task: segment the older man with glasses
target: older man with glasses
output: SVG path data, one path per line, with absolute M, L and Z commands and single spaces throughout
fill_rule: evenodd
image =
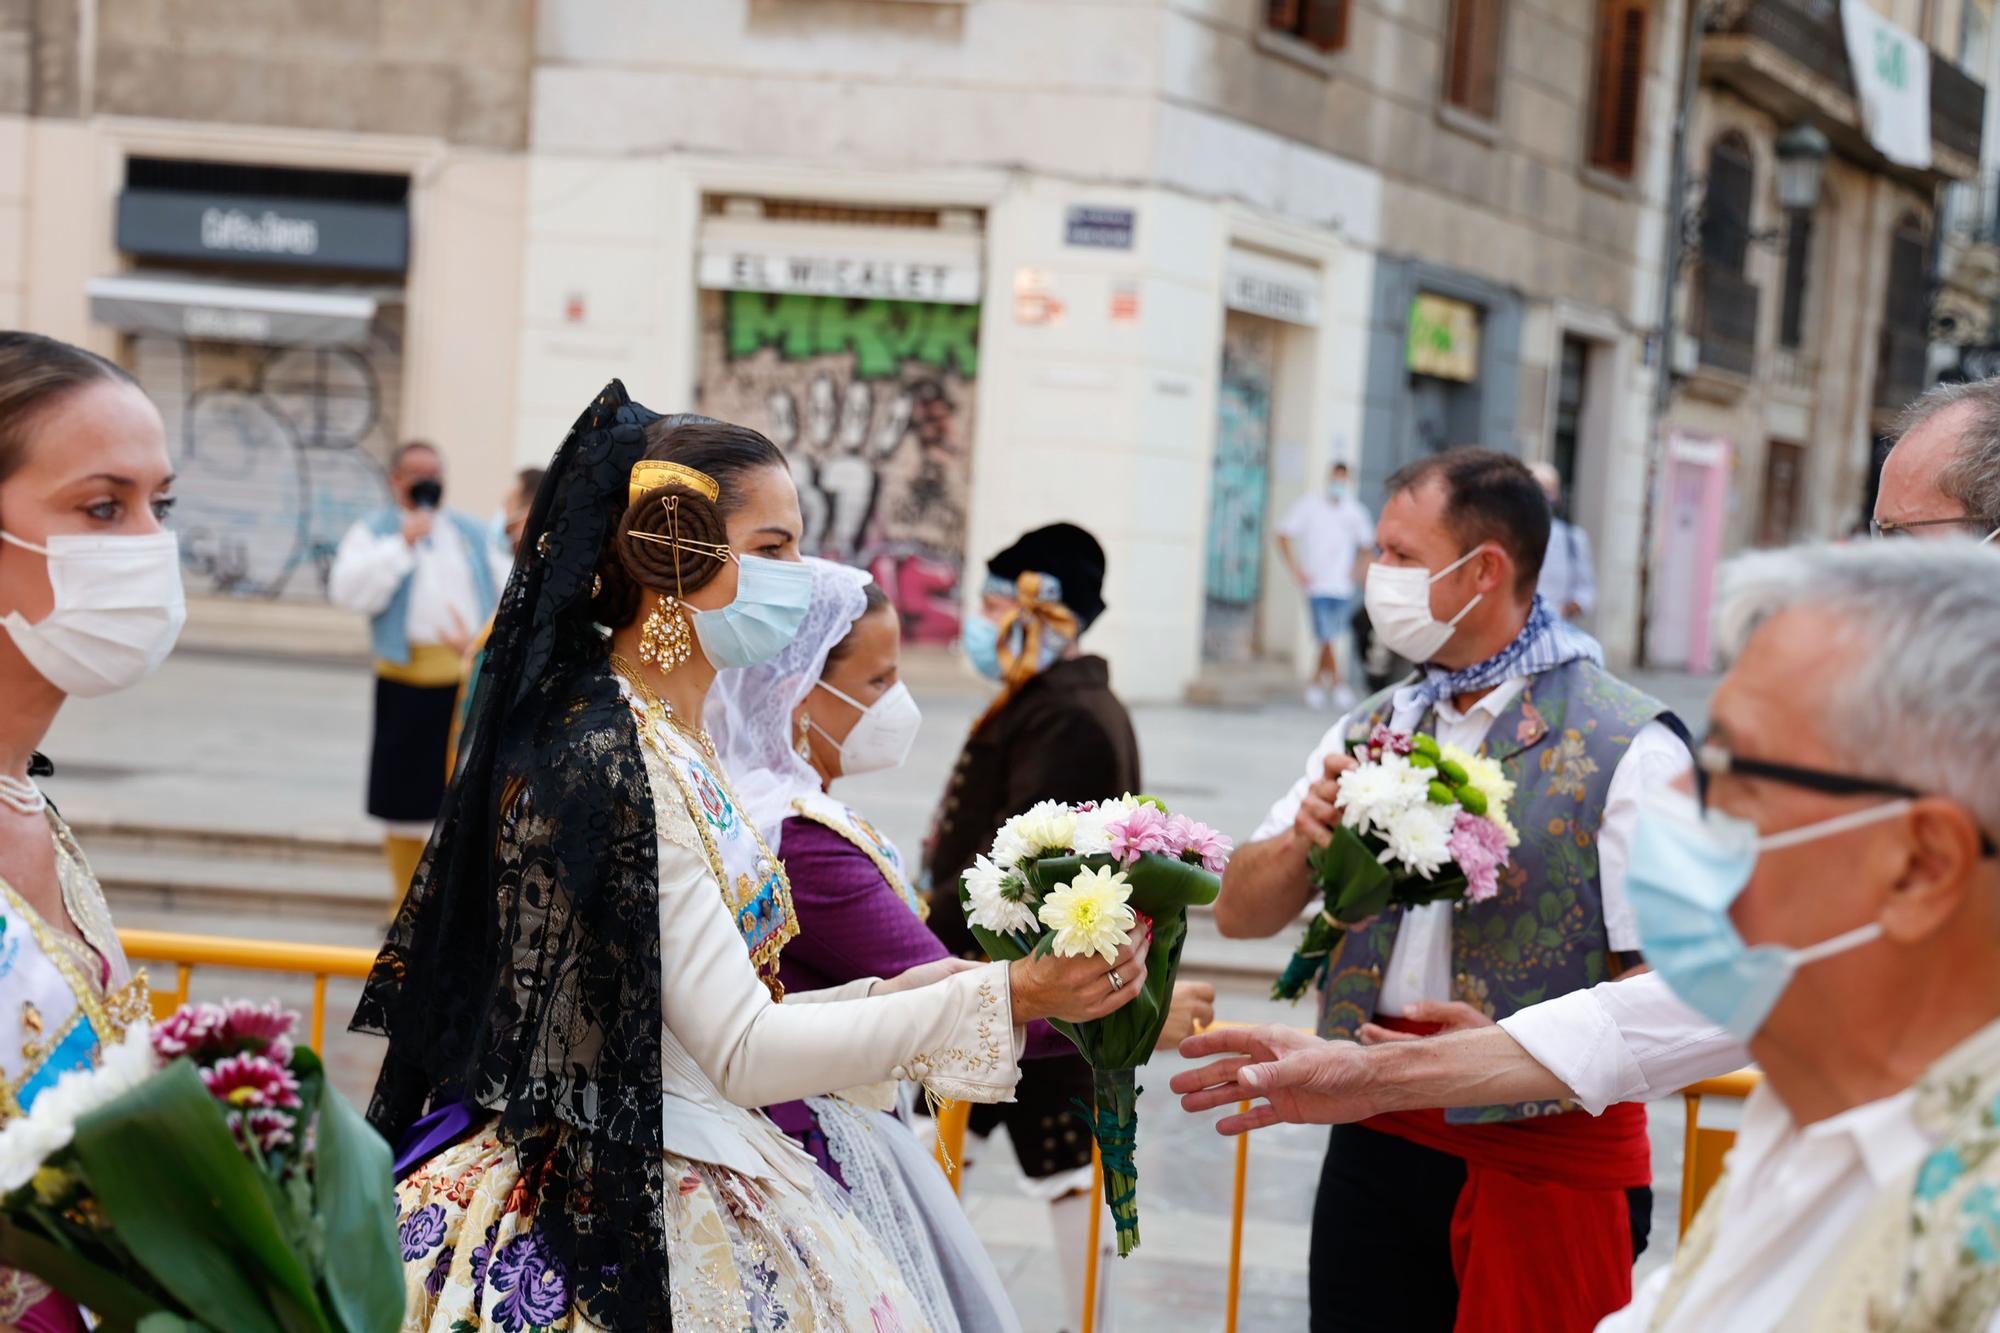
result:
M 1368 1050 L 1273 1028 L 1204 1033 L 1183 1043 L 1184 1054 L 1226 1057 L 1173 1080 L 1190 1111 L 1264 1098 L 1219 1127 L 1232 1134 L 1281 1120 L 1324 1124 L 1402 1108 L 1560 1095 L 1567 1084 L 1593 1112 L 1609 1101 L 1659 1094 L 1754 1056 L 1768 1078 L 1749 1103 L 1731 1165 L 1675 1257 L 1600 1333 L 1854 1329 L 2000 1331 L 2000 861 L 1993 841 L 1999 834 L 2000 571 L 1992 554 L 1962 541 L 1803 548 L 1744 557 L 1726 571 L 1718 629 L 1735 662 L 1716 692 L 1697 782 L 1649 808 L 1635 834 L 1628 884 L 1652 975 L 1595 988 L 1596 1009 L 1574 995 L 1518 1012 L 1495 1028 Z M 1687 1008 L 1644 1000 L 1664 982 Z
M 1907 536 L 2000 535 L 2000 377 L 1975 382 L 1937 386 L 1908 407 L 1897 425 L 1897 443 L 1883 464 L 1870 530 L 1875 537 Z

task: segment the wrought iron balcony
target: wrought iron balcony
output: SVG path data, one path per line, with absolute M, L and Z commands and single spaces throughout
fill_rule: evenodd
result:
M 1731 0 L 1709 21 L 1703 55 L 1705 70 L 1781 118 L 1809 117 L 1848 154 L 1864 158 L 1875 156 L 1859 124 L 1855 89 L 1835 0 Z M 1934 175 L 1963 180 L 1977 172 L 1986 93 L 1982 84 L 1932 51 L 1930 77 Z
M 1691 311 L 1690 330 L 1698 344 L 1700 365 L 1748 378 L 1755 373 L 1760 288 L 1741 273 L 1712 263 L 1703 263 L 1698 270 Z

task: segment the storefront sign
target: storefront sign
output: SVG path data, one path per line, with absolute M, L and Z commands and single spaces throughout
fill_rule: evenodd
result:
M 126 190 L 119 197 L 117 207 L 117 245 L 127 253 L 154 257 L 216 259 L 252 264 L 301 266 L 401 272 L 408 266 L 408 210 L 402 205 L 337 203 L 311 200 L 266 200 L 243 196 L 156 190 Z
M 982 277 L 978 263 L 955 259 L 922 259 L 784 252 L 735 247 L 703 250 L 698 261 L 698 285 L 704 289 L 791 293 L 854 298 L 877 298 L 956 304 L 976 304 L 981 297 Z
M 1421 292 L 1414 299 L 1410 309 L 1406 349 L 1406 368 L 1414 373 L 1469 383 L 1477 378 L 1479 363 L 1480 315 L 1479 308 L 1468 303 Z
M 1316 268 L 1244 250 L 1231 249 L 1227 258 L 1224 279 L 1224 303 L 1227 309 L 1306 326 L 1316 326 L 1320 317 L 1320 273 Z
M 201 281 L 144 272 L 93 278 L 86 287 L 94 322 L 135 333 L 161 333 L 193 341 L 316 347 L 359 347 L 367 345 L 378 307 L 377 297 L 353 290 L 282 286 L 264 287 Z
M 1125 250 L 1133 248 L 1136 225 L 1136 211 L 1131 209 L 1097 207 L 1077 205 L 1067 209 L 1065 224 L 1065 243 L 1072 246 Z
M 1863 124 L 1870 143 L 1891 162 L 1922 170 L 1931 166 L 1930 93 L 1930 52 L 1924 43 L 1870 8 L 1863 0 L 1841 0 L 1840 9 L 1843 32 Z

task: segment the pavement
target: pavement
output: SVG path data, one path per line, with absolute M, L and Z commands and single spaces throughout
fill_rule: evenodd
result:
M 372 681 L 365 666 L 339 660 L 183 650 L 136 690 L 68 706 L 45 746 L 59 772 L 44 785 L 82 835 L 122 925 L 374 947 L 387 909 L 387 876 L 374 857 L 380 831 L 362 813 Z M 1174 1106 L 1164 1082 L 1183 1063 L 1163 1056 L 1142 1072 L 1144 1123 L 1139 1149 L 1144 1245 L 1133 1258 L 1110 1264 L 1118 1326 L 1163 1333 L 1221 1328 L 1235 1146 Z M 1242 839 L 1302 770 L 1303 761 L 1332 719 L 1289 695 L 1236 706 L 1151 705 L 1134 708 L 1149 791 Z M 1243 1324 L 1245 1329 L 1303 1329 L 1310 1212 L 1325 1130 L 1277 1126 L 1256 1134 L 1248 1161 Z M 851 781 L 838 790 L 906 849 L 914 849 L 986 689 L 947 654 L 912 652 L 905 670 L 927 720 L 905 769 Z M 1004 1144 L 993 1144 L 968 1176 L 967 1208 L 1015 1294 L 1027 1333 L 1075 1327 L 1061 1309 L 1046 1208 L 1021 1192 Z M 1306 1010 L 1268 1001 L 1263 986 L 1285 948 L 1279 940 L 1233 953 L 1205 936 L 1225 1021 L 1306 1023 Z M 1653 1108 L 1656 1192 L 1654 1244 L 1641 1261 L 1642 1274 L 1669 1257 L 1677 1226 L 1682 1116 L 1677 1100 Z M 324 1054 L 348 1095 L 364 1100 L 380 1055 L 377 1040 L 331 1031 Z M 1635 677 L 1701 731 L 1710 678 L 1644 673 Z M 272 994 L 303 1007 L 305 987 L 285 980 L 197 972 L 196 994 Z M 337 981 L 329 991 L 329 1027 L 343 1029 L 359 987 Z

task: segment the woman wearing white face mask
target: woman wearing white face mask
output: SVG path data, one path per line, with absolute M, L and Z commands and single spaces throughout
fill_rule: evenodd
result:
M 176 540 L 163 530 L 172 476 L 160 415 L 123 370 L 89 352 L 36 334 L 0 332 L 0 628 L 0 917 L 0 955 L 12 960 L 0 975 L 0 1124 L 23 1113 L 62 1072 L 91 1066 L 149 1006 L 143 982 L 133 980 L 99 888 L 68 829 L 34 781 L 51 770 L 35 751 L 70 695 L 97 696 L 134 684 L 166 657 L 185 617 Z M 43 1333 L 83 1328 L 76 1306 L 26 1275 L 0 1269 L 0 1324 Z
M 900 628 L 896 610 L 866 572 L 823 560 L 807 560 L 814 576 L 813 600 L 797 638 L 768 663 L 720 674 L 705 708 L 709 726 L 748 815 L 786 866 L 799 932 L 780 960 L 779 979 L 792 995 L 843 985 L 862 977 L 896 975 L 920 965 L 948 965 L 949 953 L 923 923 L 928 907 L 915 893 L 900 852 L 864 815 L 826 792 L 834 779 L 899 767 L 913 744 L 922 715 L 900 679 Z M 1003 1330 L 1019 1328 L 1004 1289 L 942 1174 L 895 1115 L 900 1091 L 892 1084 L 766 1107 L 766 1113 L 848 1191 L 859 1216 L 892 1257 L 936 1330 Z M 1072 1049 L 1043 1022 L 1029 1025 L 1023 1055 L 1032 1058 Z M 1037 961 L 1021 980 L 1038 986 L 1047 970 Z

